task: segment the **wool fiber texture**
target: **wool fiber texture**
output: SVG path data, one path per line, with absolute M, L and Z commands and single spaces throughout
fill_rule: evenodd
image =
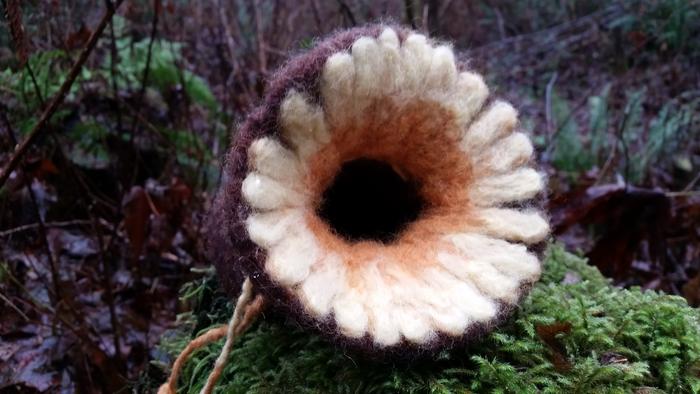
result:
M 482 77 L 457 62 L 451 47 L 397 26 L 376 25 L 341 32 L 317 43 L 313 49 L 292 59 L 271 78 L 264 101 L 241 125 L 226 159 L 223 182 L 208 220 L 209 251 L 228 292 L 236 294 L 243 277 L 248 276 L 278 311 L 347 345 L 374 353 L 389 353 L 413 349 L 423 352 L 480 336 L 505 318 L 540 276 L 540 261 L 535 249 L 549 236 L 549 223 L 533 201 L 544 189 L 544 178 L 532 165 L 533 148 L 528 137 L 518 130 L 517 112 L 510 104 L 491 97 Z

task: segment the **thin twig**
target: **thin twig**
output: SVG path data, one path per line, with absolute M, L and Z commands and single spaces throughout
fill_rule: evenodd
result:
M 670 192 L 666 192 L 665 194 L 666 196 L 671 198 L 680 197 L 687 197 L 700 196 L 700 190 L 696 191 L 690 191 Z
M 599 90 L 599 86 L 593 86 L 580 96 L 581 98 L 562 121 L 558 123 L 557 129 L 553 132 L 549 142 L 542 157 L 548 158 L 551 154 L 555 147 L 554 142 L 559 136 L 564 129 L 564 128 L 578 111 L 587 103 L 589 97 L 595 90 Z
M 29 55 L 29 50 L 22 19 L 21 0 L 7 0 L 3 2 L 5 8 L 5 12 L 16 53 L 21 65 L 27 62 Z
M 552 135 L 552 94 L 554 86 L 558 77 L 558 73 L 555 71 L 552 75 L 549 81 L 546 86 L 545 97 L 545 106 L 546 138 L 546 145 L 548 146 L 551 141 Z
M 698 181 L 700 181 L 700 172 L 698 172 L 698 173 L 686 186 L 682 191 L 684 192 L 688 192 L 691 191 L 691 190 Z
M 357 26 L 357 21 L 350 7 L 342 0 L 336 0 L 339 4 L 341 13 L 346 16 L 349 20 L 351 24 L 352 27 Z
M 91 224 L 91 222 L 87 220 L 73 220 L 69 221 L 47 222 L 43 223 L 45 228 L 58 228 L 78 226 L 82 226 Z M 18 233 L 39 229 L 40 223 L 31 223 L 3 231 L 0 231 L 0 238 L 8 237 Z
M 256 33 L 256 37 L 258 57 L 258 64 L 260 72 L 263 76 L 267 74 L 267 59 L 266 52 L 264 49 L 266 45 L 263 33 L 262 18 L 260 7 L 260 0 L 255 0 L 253 3 L 254 17 Z
M 156 36 L 159 16 L 159 12 L 160 8 L 158 4 L 161 0 L 154 0 L 153 13 L 150 35 L 146 56 L 146 60 L 143 72 L 140 89 L 136 99 L 136 103 L 135 107 L 138 114 L 142 105 L 144 96 L 146 92 L 151 65 L 152 57 L 152 51 Z M 133 119 L 130 131 L 130 137 L 132 144 L 137 122 L 136 118 Z
M 43 245 L 46 250 L 51 275 L 53 284 L 54 300 L 55 304 L 58 305 L 63 301 L 60 285 L 60 278 L 57 265 L 48 240 L 48 233 L 44 224 L 44 219 L 41 213 L 34 190 L 33 190 L 29 181 L 26 176 L 22 176 L 21 179 L 29 195 L 32 207 L 38 220 L 38 227 Z M 3 107 L 0 106 L 2 108 L 1 115 L 11 142 L 13 145 L 17 144 L 15 133 Z
M 310 0 L 310 6 L 316 27 L 318 34 L 323 34 L 324 32 L 322 25 L 323 25 L 321 19 L 319 10 L 319 6 L 317 2 L 317 0 Z
M 21 311 L 10 299 L 5 296 L 0 292 L 0 299 L 4 301 L 14 310 L 27 322 L 31 321 L 28 316 Z
M 236 69 L 238 66 L 236 55 L 236 46 L 235 37 L 232 26 L 229 19 L 227 9 L 223 5 L 221 0 L 216 0 L 217 7 L 220 11 L 218 12 L 220 23 L 224 27 L 225 33 L 224 39 L 227 45 L 228 50 L 232 68 Z
M 113 93 L 115 100 L 115 110 L 117 118 L 117 129 L 119 134 L 121 134 L 123 130 L 122 113 L 119 101 L 119 92 L 117 78 L 117 71 L 118 51 L 116 41 L 116 37 L 113 20 L 110 24 L 110 74 Z M 106 4 L 111 4 L 110 0 L 106 0 Z
M 45 127 L 57 109 L 63 102 L 70 89 L 80 72 L 87 59 L 94 49 L 99 38 L 108 23 L 111 19 L 117 7 L 121 4 L 123 0 L 116 0 L 113 8 L 108 8 L 86 44 L 79 57 L 70 70 L 64 82 L 48 106 L 43 112 L 39 120 L 29 133 L 28 137 L 16 148 L 9 161 L 0 174 L 0 188 L 2 188 L 11 174 L 19 164 L 23 156 L 46 129 Z
M 485 51 L 496 52 L 494 49 L 512 50 L 513 46 L 518 45 L 529 40 L 535 41 L 539 44 L 530 48 L 524 52 L 532 50 L 540 50 L 548 45 L 554 40 L 558 40 L 560 34 L 570 29 L 576 29 L 594 22 L 603 25 L 620 15 L 621 11 L 618 4 L 614 4 L 604 9 L 599 10 L 573 21 L 564 22 L 546 29 L 509 37 L 502 40 L 493 41 L 469 50 L 467 54 L 471 55 L 481 53 Z
M 98 221 L 93 217 L 92 223 L 94 235 L 95 235 L 99 249 L 99 257 L 101 265 L 102 282 L 105 292 L 106 300 L 110 317 L 110 322 L 113 333 L 113 344 L 115 348 L 115 358 L 121 363 L 122 359 L 120 341 L 120 331 L 116 311 L 111 279 L 112 274 L 112 270 L 105 257 L 106 251 L 102 234 Z
M 641 95 L 636 97 L 635 96 L 635 100 L 628 104 L 628 106 L 624 109 L 623 114 L 623 118 L 620 124 L 619 130 L 616 135 L 622 147 L 625 158 L 624 176 L 625 184 L 625 189 L 627 190 L 630 180 L 629 178 L 630 174 L 630 161 L 629 148 L 624 134 L 626 130 L 628 121 L 630 116 L 630 112 L 633 107 L 637 105 L 637 102 L 641 100 Z
M 27 62 L 25 66 L 26 69 L 28 73 L 38 99 L 41 107 L 43 108 L 45 104 L 45 100 L 44 99 L 37 81 L 36 78 L 35 74 L 30 64 L 30 62 Z
M 611 168 L 616 155 L 618 142 L 616 138 L 613 146 L 611 148 L 610 153 L 603 166 L 598 173 L 597 178 L 593 184 L 593 186 L 598 186 L 603 180 L 607 175 L 607 174 Z

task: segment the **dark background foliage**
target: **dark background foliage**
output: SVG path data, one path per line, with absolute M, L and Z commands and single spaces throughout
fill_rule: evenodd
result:
M 399 22 L 453 43 L 464 60 L 486 76 L 495 94 L 512 101 L 520 111 L 522 126 L 534 139 L 539 159 L 549 175 L 549 202 L 555 234 L 569 249 L 580 253 L 620 286 L 638 286 L 684 296 L 692 306 L 700 304 L 700 34 L 700 6 L 696 0 L 499 0 L 282 1 L 278 0 L 124 1 L 101 33 L 66 95 L 45 124 L 40 119 L 67 79 L 111 1 L 4 0 L 0 37 L 0 163 L 4 169 L 13 158 L 20 161 L 0 188 L 0 392 L 114 392 L 138 379 L 151 361 L 162 357 L 154 344 L 190 305 L 177 299 L 180 287 L 210 269 L 201 249 L 202 216 L 218 183 L 220 159 L 243 116 L 261 97 L 268 74 L 289 56 L 312 45 L 315 37 L 337 29 L 377 21 Z M 34 135 L 27 151 L 17 156 L 14 146 Z

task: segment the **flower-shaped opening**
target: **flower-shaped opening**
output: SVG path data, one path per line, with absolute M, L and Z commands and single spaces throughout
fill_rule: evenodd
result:
M 329 323 L 345 338 L 368 339 L 382 349 L 406 342 L 425 347 L 443 337 L 461 337 L 475 327 L 490 327 L 540 274 L 539 260 L 527 247 L 543 241 L 550 229 L 542 214 L 528 203 L 543 189 L 543 177 L 528 165 L 534 150 L 528 138 L 517 130 L 517 113 L 509 104 L 496 100 L 487 104 L 488 90 L 479 74 L 460 70 L 450 47 L 434 44 L 421 34 L 410 33 L 399 35 L 389 27 L 376 34 L 356 38 L 348 49 L 329 53 L 319 64 L 317 75 L 318 98 L 293 83 L 284 91 L 276 118 L 277 134 L 259 134 L 247 146 L 247 169 L 239 185 L 245 210 L 240 219 L 255 248 L 256 263 L 260 273 L 285 296 L 276 298 L 282 303 L 301 306 L 301 314 L 317 322 Z M 235 148 L 228 162 L 239 162 Z

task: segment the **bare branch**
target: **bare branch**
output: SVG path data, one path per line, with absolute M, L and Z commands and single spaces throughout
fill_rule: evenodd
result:
M 104 14 L 98 25 L 90 37 L 79 57 L 70 70 L 66 79 L 48 106 L 43 112 L 39 120 L 30 132 L 28 136 L 22 143 L 18 145 L 9 161 L 0 174 L 0 188 L 3 187 L 12 172 L 19 164 L 23 156 L 42 133 L 45 129 L 46 125 L 65 98 L 87 59 L 94 49 L 99 38 L 107 25 L 110 21 L 116 9 L 121 4 L 123 0 L 116 0 L 113 7 L 107 9 Z

